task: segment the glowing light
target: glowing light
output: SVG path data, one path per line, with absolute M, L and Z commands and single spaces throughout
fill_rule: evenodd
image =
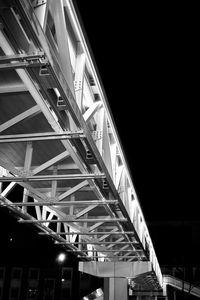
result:
M 57 262 L 59 263 L 63 263 L 66 259 L 66 254 L 64 253 L 60 253 L 57 257 Z

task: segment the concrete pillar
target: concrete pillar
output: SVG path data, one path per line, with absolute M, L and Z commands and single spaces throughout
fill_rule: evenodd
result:
M 152 271 L 152 266 L 151 262 L 142 261 L 132 262 L 98 262 L 94 261 L 96 262 L 79 262 L 79 271 L 80 271 L 94 276 L 106 278 L 104 277 L 115 278 L 135 278 L 139 275 Z
M 152 266 L 151 262 L 146 261 L 126 262 L 91 262 L 88 261 L 84 262 L 79 262 L 79 271 L 95 276 L 104 278 L 104 300 L 128 300 L 128 282 L 127 278 L 135 278 L 140 275 L 145 274 L 152 272 Z
M 127 279 L 125 278 L 104 278 L 104 300 L 128 300 L 128 294 L 127 283 Z

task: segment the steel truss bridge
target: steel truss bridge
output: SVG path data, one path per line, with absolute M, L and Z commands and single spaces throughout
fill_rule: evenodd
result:
M 0 204 L 12 211 L 20 223 L 30 223 L 38 228 L 38 234 L 47 236 L 70 252 L 74 253 L 82 262 L 121 263 L 127 262 L 140 268 L 141 264 L 148 266 L 145 272 L 136 272 L 138 276 L 129 276 L 129 284 L 134 286 L 135 290 L 153 290 L 157 291 L 162 289 L 162 275 L 148 230 L 131 178 L 109 107 L 105 92 L 93 60 L 75 9 L 71 0 L 31 0 L 0 0 Z M 15 197 L 10 197 L 16 190 Z

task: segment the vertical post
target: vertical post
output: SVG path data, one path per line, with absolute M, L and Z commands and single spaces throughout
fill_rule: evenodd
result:
M 51 186 L 51 196 L 54 200 L 55 199 L 57 190 L 57 181 L 55 180 L 53 180 Z M 54 166 L 53 171 L 53 175 L 57 175 L 57 168 L 58 167 Z
M 80 42 L 78 42 L 77 45 L 77 54 L 75 70 L 75 75 L 74 84 L 76 99 L 78 106 L 82 113 L 83 107 L 82 103 L 83 95 L 84 78 L 85 66 L 85 55 L 82 50 Z
M 2 167 L 0 165 L 0 176 L 3 177 L 4 175 L 8 175 L 6 173 L 6 170 Z M 2 182 L 0 182 L 0 195 L 2 192 L 2 186 L 3 186 Z
M 32 142 L 27 142 L 25 156 L 24 167 L 24 171 L 25 175 L 28 174 L 29 174 L 31 166 L 33 151 Z M 29 193 L 27 189 L 25 187 L 23 193 L 23 198 L 22 202 L 25 203 L 28 201 L 28 193 Z M 25 207 L 22 207 L 22 211 L 25 212 L 27 211 L 27 207 L 23 206 Z
M 104 278 L 104 300 L 128 300 L 127 283 L 127 279 L 125 278 Z
M 168 300 L 167 293 L 167 285 L 165 284 L 163 284 L 163 296 L 165 296 L 165 300 Z
M 69 215 L 72 215 L 73 217 L 74 213 L 74 205 L 70 205 L 69 211 Z M 71 195 L 70 196 L 70 201 L 75 201 L 75 195 L 73 194 Z
M 173 291 L 173 300 L 176 300 L 176 291 Z
M 96 117 L 96 120 L 97 126 L 96 130 L 100 132 L 103 132 L 103 128 L 104 114 L 104 109 L 102 106 L 98 111 L 98 112 L 95 117 Z M 104 139 L 100 138 L 98 140 L 97 138 L 96 144 L 99 151 L 102 156 L 103 150 L 103 140 Z
M 108 133 L 108 119 L 105 112 L 104 112 L 103 129 L 103 141 L 102 139 L 103 154 L 102 152 L 103 159 L 108 169 L 109 173 L 112 179 L 113 177 L 112 162 L 112 158 L 110 150 L 110 141 Z

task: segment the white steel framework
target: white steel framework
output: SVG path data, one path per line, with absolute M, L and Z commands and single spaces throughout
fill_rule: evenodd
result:
M 104 90 L 89 50 L 72 1 L 68 0 L 59 0 L 31 1 L 23 0 L 13 1 L 0 0 L 0 193 L 0 202 L 2 207 L 7 207 L 19 218 L 19 222 L 32 223 L 38 228 L 40 234 L 48 235 L 57 243 L 84 261 L 92 260 L 105 262 L 116 261 L 151 261 L 152 271 L 135 281 L 135 287 L 159 290 L 162 286 L 162 276 L 155 252 L 135 190 L 113 121 Z M 21 198 L 12 196 L 14 191 L 19 191 L 23 191 Z

